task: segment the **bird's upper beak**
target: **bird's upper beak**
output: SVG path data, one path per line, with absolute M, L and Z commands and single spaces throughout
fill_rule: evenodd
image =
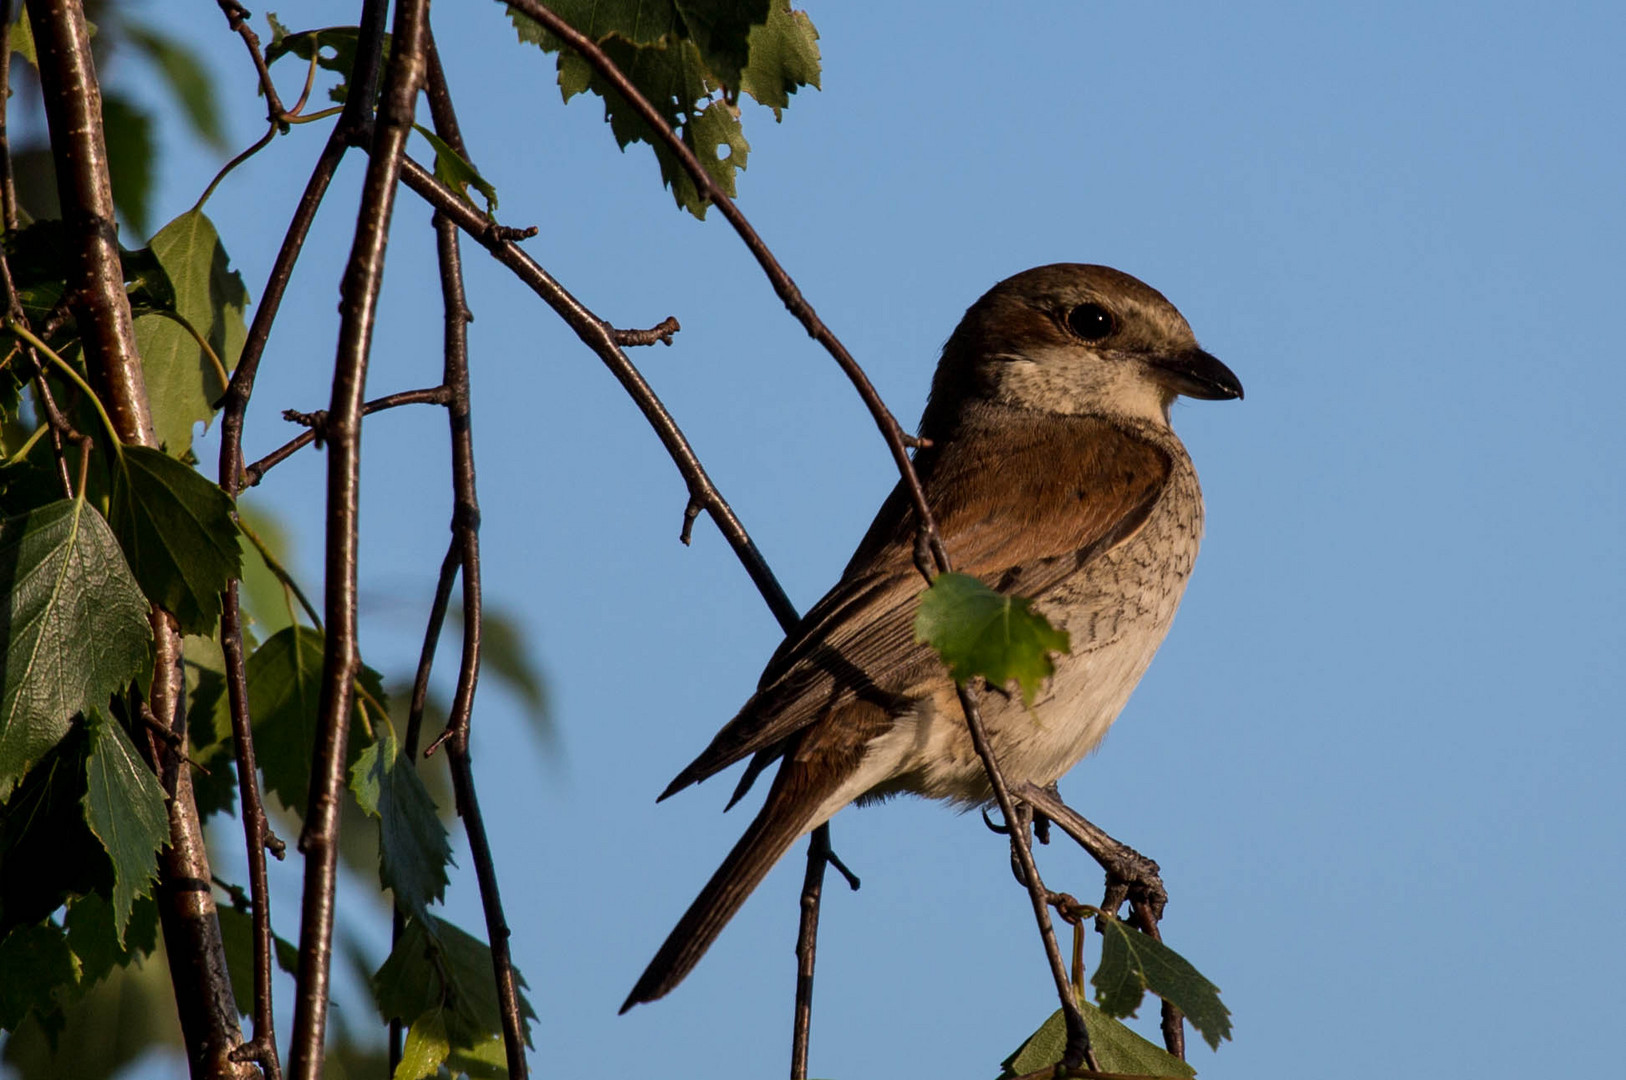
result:
M 1217 358 L 1198 348 L 1194 347 L 1186 351 L 1153 359 L 1151 365 L 1175 393 L 1194 398 L 1210 400 L 1240 399 L 1244 397 L 1243 387 L 1235 373 Z

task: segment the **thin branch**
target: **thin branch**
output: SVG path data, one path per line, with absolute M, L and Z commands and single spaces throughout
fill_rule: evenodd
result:
M 612 331 L 612 337 L 619 346 L 649 346 L 659 342 L 670 347 L 673 335 L 682 328 L 675 317 L 669 316 L 661 322 L 648 330 L 629 330 L 617 329 Z
M 886 443 L 915 510 L 923 542 L 938 572 L 948 572 L 952 567 L 908 452 L 909 439 L 856 360 L 817 314 L 748 220 L 657 110 L 598 45 L 538 0 L 501 0 L 511 8 L 531 18 L 565 41 L 641 115 L 654 133 L 681 164 L 702 195 L 718 207 L 756 259 L 785 306 L 828 351 L 848 377 L 869 410 Z M 1012 850 L 1021 868 L 1067 1023 L 1068 1041 L 1064 1063 L 1074 1065 L 1093 1060 L 1082 1014 L 1069 989 L 1069 981 L 1045 901 L 1045 890 L 1033 859 L 1026 828 L 1011 833 Z M 1013 821 L 1014 806 L 984 732 L 975 697 L 969 689 L 961 687 L 958 695 L 969 733 L 1007 823 Z M 921 566 L 922 575 L 931 580 L 929 566 Z
M 7 232 L 18 228 L 18 210 L 13 169 L 9 146 L 9 130 L 8 126 L 12 46 L 10 38 L 11 27 L 16 14 L 14 0 L 0 0 L 0 220 Z M 6 285 L 9 294 L 11 287 L 8 273 Z
M 482 585 L 479 539 L 480 517 L 472 439 L 467 325 L 473 319 L 467 303 L 457 226 L 440 213 L 433 217 L 444 307 L 444 354 L 443 383 L 453 394 L 447 416 L 450 428 L 454 506 L 450 525 L 461 564 L 462 646 L 457 682 L 448 718 L 448 758 L 459 813 L 464 822 L 482 900 L 501 1017 L 508 1074 L 517 1080 L 528 1077 L 525 1028 L 510 949 L 510 930 L 505 918 L 495 866 L 476 791 L 468 738 L 481 661 Z M 426 29 L 431 111 L 437 134 L 465 160 L 469 160 L 433 42 Z
M 614 339 L 614 328 L 589 310 L 509 237 L 512 231 L 493 223 L 418 163 L 408 158 L 403 164 L 402 181 L 487 250 L 543 299 L 607 366 L 645 416 L 687 484 L 690 498 L 705 508 L 781 624 L 797 622 L 797 613 L 736 515 L 711 480 L 687 440 L 658 397 Z
M 268 471 L 304 447 L 323 438 L 326 414 L 320 411 L 313 413 L 300 413 L 293 410 L 284 410 L 284 419 L 305 425 L 308 429 L 275 450 L 243 469 L 240 479 L 241 487 L 257 486 Z M 362 407 L 362 415 L 411 404 L 448 404 L 452 395 L 445 386 L 399 392 L 366 402 Z
M 285 111 L 273 79 L 270 74 L 259 39 L 249 22 L 251 12 L 236 0 L 217 0 L 217 4 L 227 19 L 229 27 L 242 38 L 255 66 L 262 91 L 266 98 L 268 119 L 274 124 Z
M 419 87 L 423 81 L 428 0 L 404 0 L 397 6 L 385 87 L 358 211 L 354 240 L 341 289 L 341 322 L 327 425 L 328 457 L 324 657 L 310 795 L 300 846 L 306 858 L 300 934 L 300 965 L 289 1059 L 289 1074 L 297 1080 L 317 1080 L 323 1069 L 337 881 L 337 859 L 346 749 L 357 665 L 357 578 L 361 408 L 394 199 Z M 364 26 L 358 61 L 376 54 L 382 42 Z M 353 87 L 351 102 L 368 100 L 361 87 Z

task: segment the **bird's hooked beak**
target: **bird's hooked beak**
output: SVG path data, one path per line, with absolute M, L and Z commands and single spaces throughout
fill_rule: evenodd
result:
M 1176 393 L 1197 399 L 1214 400 L 1241 399 L 1245 395 L 1239 379 L 1223 362 L 1203 350 L 1194 347 L 1179 353 L 1154 358 L 1150 364 L 1166 384 Z

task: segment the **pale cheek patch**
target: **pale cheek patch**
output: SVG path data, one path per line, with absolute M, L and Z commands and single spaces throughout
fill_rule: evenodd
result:
M 1069 415 L 1108 415 L 1143 420 L 1164 427 L 1168 426 L 1168 392 L 1132 363 L 1105 360 L 1088 353 L 1069 350 L 1048 350 L 1033 356 L 1001 362 L 994 400 L 1015 407 Z

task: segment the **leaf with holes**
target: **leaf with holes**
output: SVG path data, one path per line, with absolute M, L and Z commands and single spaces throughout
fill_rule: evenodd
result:
M 74 715 L 104 704 L 127 684 L 148 661 L 150 635 L 147 601 L 132 576 L 114 534 L 96 510 L 80 500 L 62 500 L 0 522 L 0 663 L 0 799 L 4 799 L 28 768 L 67 733 Z
M 121 946 L 135 899 L 147 895 L 157 875 L 157 852 L 168 843 L 170 835 L 164 791 L 120 725 L 94 709 L 87 714 L 91 742 L 86 774 L 86 793 L 83 804 L 87 824 L 101 842 L 113 864 L 114 878 L 112 893 L 115 927 Z
M 379 724 L 377 740 L 365 749 L 351 771 L 350 786 L 363 810 L 380 822 L 379 874 L 382 885 L 393 891 L 400 909 L 419 918 L 427 916 L 427 905 L 441 901 L 448 881 L 447 866 L 451 859 L 450 844 L 435 805 L 412 762 L 402 755 L 389 724 Z
M 752 29 L 749 40 L 749 62 L 741 74 L 740 89 L 751 96 L 760 104 L 772 109 L 777 121 L 782 119 L 782 111 L 790 104 L 789 97 L 803 86 L 820 87 L 820 57 L 817 32 L 805 12 L 792 10 L 786 0 L 774 0 L 765 23 Z
M 1030 705 L 1043 680 L 1054 672 L 1051 653 L 1068 653 L 1070 646 L 1068 633 L 1053 627 L 1043 616 L 1032 610 L 1029 599 L 998 593 L 973 576 L 957 573 L 943 573 L 922 595 L 914 629 L 917 641 L 930 644 L 938 652 L 957 682 L 962 684 L 980 675 L 992 686 L 1003 687 L 1012 679 L 1019 683 L 1024 703 Z
M 220 616 L 220 594 L 229 579 L 240 576 L 241 564 L 236 527 L 231 518 L 231 500 L 223 491 L 192 468 L 154 449 L 133 446 L 125 448 L 122 468 L 116 468 L 110 520 L 138 582 L 149 599 L 174 614 L 184 634 L 208 634 Z
M 164 314 L 141 315 L 134 322 L 156 437 L 170 455 L 179 458 L 190 448 L 195 423 L 210 420 L 246 338 L 244 312 L 250 300 L 240 274 L 233 270 L 213 224 L 201 210 L 190 210 L 170 222 L 152 237 L 150 247 L 173 287 L 176 319 Z M 208 350 L 198 343 L 198 337 L 208 344 Z
M 1134 1016 L 1147 989 L 1178 1007 L 1211 1047 L 1217 1049 L 1221 1040 L 1231 1038 L 1230 1010 L 1219 1000 L 1219 989 L 1202 976 L 1188 961 L 1159 941 L 1113 917 L 1102 919 L 1103 948 L 1100 962 L 1091 980 L 1102 1010 L 1117 1016 Z

